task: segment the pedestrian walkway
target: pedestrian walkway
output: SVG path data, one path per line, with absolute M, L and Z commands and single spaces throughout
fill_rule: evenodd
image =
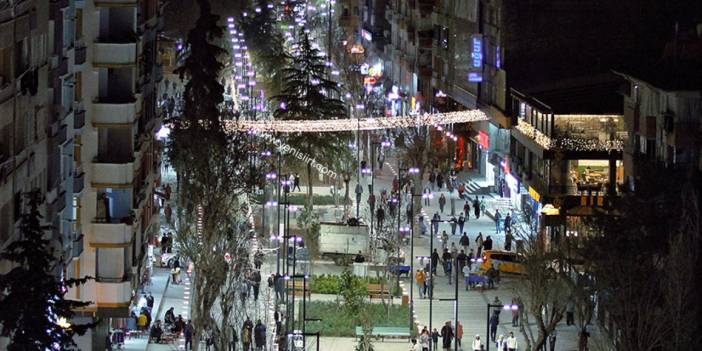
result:
M 150 284 L 143 289 L 146 294 L 151 293 L 154 298 L 154 305 L 152 313 L 152 318 L 154 322 L 157 318 L 158 312 L 165 293 L 170 283 L 170 274 L 168 269 L 155 267 L 154 266 Z M 142 351 L 146 350 L 148 341 L 148 336 L 146 335 L 139 338 L 125 338 L 124 350 L 131 351 Z

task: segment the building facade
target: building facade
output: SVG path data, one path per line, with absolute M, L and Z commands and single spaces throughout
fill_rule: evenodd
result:
M 6 245 L 16 231 L 18 216 L 22 209 L 21 193 L 37 187 L 45 194 L 45 218 L 52 224 L 54 236 L 62 246 L 59 251 L 63 264 L 57 275 L 68 277 L 92 276 L 96 279 L 69 291 L 67 297 L 92 302 L 90 306 L 81 311 L 77 320 L 100 318 L 102 322 L 95 330 L 77 340 L 81 349 L 104 349 L 104 340 L 109 328 L 123 324 L 141 281 L 148 277 L 148 242 L 158 229 L 158 208 L 153 189 L 160 183 L 160 146 L 154 137 L 162 122 L 156 103 L 156 87 L 162 78 L 161 68 L 157 61 L 157 33 L 162 25 L 158 0 L 52 0 L 45 3 L 37 1 L 0 2 L 0 165 L 0 245 Z

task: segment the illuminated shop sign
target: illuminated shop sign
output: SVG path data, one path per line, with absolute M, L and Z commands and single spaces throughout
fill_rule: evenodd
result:
M 482 66 L 483 53 L 482 46 L 482 35 L 471 35 L 472 49 L 471 55 L 472 61 L 472 68 L 481 68 Z

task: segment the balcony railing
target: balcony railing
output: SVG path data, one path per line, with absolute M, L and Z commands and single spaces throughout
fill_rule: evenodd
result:
M 85 124 L 85 114 L 86 114 L 85 110 L 82 109 L 74 112 L 74 129 L 82 129 Z
M 80 173 L 73 177 L 73 192 L 76 194 L 80 193 L 84 189 L 85 181 L 85 173 L 81 171 Z
M 128 307 L 132 294 L 132 290 L 131 275 L 125 274 L 122 278 L 102 277 L 100 276 L 96 277 L 96 300 L 95 302 L 98 306 L 103 305 L 111 308 L 120 307 L 118 306 Z M 105 262 L 102 264 L 110 264 L 110 262 Z
M 75 64 L 78 65 L 84 64 L 86 60 L 87 53 L 87 49 L 86 45 L 81 47 L 76 47 L 75 50 Z
M 133 124 L 137 114 L 137 99 L 133 98 L 111 98 L 98 98 L 94 103 L 93 117 L 92 121 L 94 125 L 107 124 L 113 124 L 117 125 L 124 124 Z
M 136 62 L 136 40 L 126 39 L 129 42 L 119 43 L 111 42 L 112 39 L 103 39 L 108 42 L 98 42 L 94 43 L 93 52 L 93 64 L 97 67 L 127 67 L 134 66 Z
M 134 165 L 133 161 L 121 163 L 116 161 L 108 162 L 109 158 L 102 162 L 94 161 L 93 164 L 92 181 L 93 185 L 127 186 L 131 186 L 134 176 Z
M 79 258 L 82 253 L 84 249 L 84 235 L 80 233 L 76 233 L 74 238 L 72 242 L 72 258 Z

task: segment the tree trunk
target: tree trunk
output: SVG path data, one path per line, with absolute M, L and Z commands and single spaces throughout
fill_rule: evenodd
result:
M 312 172 L 312 165 L 309 161 L 307 164 L 307 171 L 308 183 L 307 190 L 308 196 L 307 203 L 311 211 L 313 208 L 313 193 Z

